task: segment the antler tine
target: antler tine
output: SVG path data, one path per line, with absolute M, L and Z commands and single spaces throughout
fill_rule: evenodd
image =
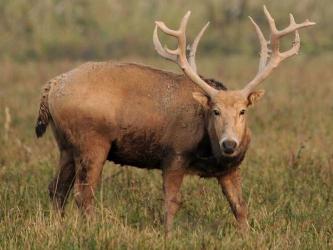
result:
M 269 75 L 281 62 L 287 58 L 297 54 L 300 48 L 300 37 L 298 31 L 299 29 L 311 26 L 315 24 L 315 23 L 308 20 L 304 21 L 303 23 L 297 24 L 292 14 L 289 14 L 290 22 L 288 26 L 285 29 L 279 30 L 276 28 L 275 21 L 265 6 L 264 5 L 263 9 L 270 28 L 271 33 L 269 42 L 266 41 L 258 25 L 249 17 L 256 30 L 261 46 L 261 55 L 259 65 L 259 69 L 257 75 L 244 87 L 243 91 L 246 95 L 252 90 L 260 83 L 269 76 Z M 295 39 L 292 48 L 284 52 L 280 52 L 279 47 L 279 39 L 293 32 L 295 32 Z M 271 55 L 269 55 L 270 50 L 267 48 L 269 43 L 271 47 Z
M 155 26 L 153 36 L 153 41 L 154 47 L 158 54 L 168 60 L 175 62 L 177 62 L 177 55 L 173 55 L 166 52 L 164 48 L 163 48 L 161 43 L 158 37 L 157 28 L 157 26 Z
M 185 42 L 185 47 L 186 45 L 186 41 L 185 32 L 188 20 L 191 13 L 188 11 L 182 20 L 180 26 L 178 30 L 174 30 L 170 29 L 166 26 L 164 22 L 156 21 L 155 23 L 155 27 L 153 35 L 153 42 L 155 50 L 157 51 L 159 55 L 160 55 L 166 59 L 177 63 L 178 61 L 178 54 L 179 50 L 178 49 L 174 50 L 167 49 L 167 45 L 163 48 L 161 43 L 159 39 L 157 29 L 160 28 L 163 32 L 167 34 L 178 38 L 179 39 L 181 35 L 182 31 L 184 31 L 183 33 L 183 37 L 180 39 L 182 44 Z
M 189 17 L 190 17 L 191 12 L 189 10 L 182 19 L 178 30 L 173 30 L 167 27 L 164 22 L 158 21 L 155 22 L 156 26 L 162 30 L 165 33 L 172 36 L 176 37 L 178 40 L 178 48 L 174 50 L 171 50 L 165 46 L 164 49 L 167 53 L 171 55 L 175 55 L 177 58 L 179 64 L 180 62 L 180 66 L 184 65 L 184 57 L 186 60 L 186 37 L 185 33 Z
M 255 21 L 249 16 L 250 21 L 251 21 L 255 28 L 260 44 L 261 48 L 260 55 L 260 59 L 259 64 L 258 73 L 262 71 L 266 65 L 268 60 L 270 51 L 268 48 L 268 43 L 269 43 L 265 38 L 261 30 Z
M 208 27 L 210 23 L 211 22 L 207 22 L 205 26 L 203 27 L 194 40 L 191 46 L 189 46 L 188 60 L 190 65 L 195 72 L 197 72 L 197 69 L 195 59 L 197 47 L 199 43 L 201 38 L 205 31 Z
M 282 61 L 287 58 L 294 55 L 297 55 L 299 51 L 300 47 L 300 38 L 299 33 L 296 29 L 295 34 L 295 38 L 291 49 L 287 51 L 280 53 L 281 61 Z
M 164 22 L 158 21 L 154 22 L 156 24 L 153 36 L 153 40 L 155 48 L 160 55 L 165 58 L 172 61 L 176 62 L 188 77 L 195 83 L 199 86 L 211 97 L 215 95 L 218 91 L 209 85 L 203 80 L 199 76 L 196 71 L 196 67 L 192 68 L 193 63 L 195 59 L 192 59 L 192 65 L 188 62 L 186 55 L 186 37 L 185 33 L 187 25 L 191 13 L 192 12 L 188 11 L 183 18 L 181 22 L 178 30 L 173 30 L 167 27 Z M 162 48 L 162 46 L 159 40 L 157 32 L 157 28 L 169 35 L 177 38 L 178 42 L 178 46 L 175 50 L 171 50 L 166 47 Z M 202 35 L 208 25 L 206 25 L 200 32 L 194 42 L 191 49 L 194 53 L 194 58 L 197 46 Z

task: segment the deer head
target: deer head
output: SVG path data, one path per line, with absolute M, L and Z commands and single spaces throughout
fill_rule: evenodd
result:
M 221 156 L 232 157 L 238 154 L 242 140 L 247 129 L 246 124 L 246 110 L 257 102 L 264 94 L 264 90 L 255 90 L 256 87 L 267 78 L 270 74 L 283 60 L 297 54 L 300 48 L 300 39 L 298 30 L 316 24 L 307 20 L 300 24 L 296 23 L 292 14 L 290 14 L 290 24 L 284 30 L 278 30 L 272 17 L 264 5 L 263 9 L 270 28 L 270 41 L 267 41 L 259 27 L 250 16 L 250 19 L 253 24 L 261 46 L 260 58 L 258 71 L 255 77 L 240 90 L 223 91 L 215 89 L 202 80 L 197 73 L 197 68 L 195 64 L 195 53 L 200 40 L 209 23 L 204 26 L 195 39 L 192 45 L 187 47 L 185 32 L 190 15 L 190 11 L 186 13 L 181 22 L 178 30 L 173 30 L 167 27 L 163 22 L 157 21 L 154 32 L 153 37 L 154 46 L 159 55 L 178 64 L 185 74 L 204 91 L 193 93 L 193 98 L 203 106 L 207 113 L 207 128 L 213 148 L 215 156 Z M 178 48 L 171 50 L 166 47 L 163 48 L 159 40 L 157 31 L 158 29 L 171 36 L 175 37 L 178 41 Z M 280 52 L 279 45 L 280 39 L 290 33 L 294 33 L 295 37 L 292 48 L 284 52 Z

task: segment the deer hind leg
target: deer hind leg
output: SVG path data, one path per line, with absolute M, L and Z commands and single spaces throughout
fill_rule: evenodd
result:
M 185 173 L 185 165 L 186 161 L 180 156 L 176 156 L 170 160 L 166 161 L 165 165 L 163 168 L 163 182 L 165 213 L 165 230 L 166 236 L 169 236 L 170 230 L 171 232 L 174 217 L 180 206 L 181 198 L 180 190 L 181 186 Z
M 85 215 L 87 215 L 93 212 L 93 202 L 95 190 L 100 178 L 102 172 L 103 166 L 106 160 L 110 147 L 110 145 L 102 140 L 95 139 L 86 139 L 87 145 L 80 147 L 79 151 L 75 153 L 75 166 L 76 174 L 74 186 L 74 195 L 76 202 L 78 206 Z
M 235 168 L 230 172 L 223 176 L 217 178 L 222 190 L 228 201 L 230 205 L 232 211 L 237 221 L 238 227 L 242 232 L 247 231 L 249 226 L 248 227 L 247 215 L 248 217 L 247 206 L 242 196 L 241 181 L 240 171 L 239 168 Z
M 59 168 L 58 172 L 50 183 L 48 188 L 50 197 L 53 203 L 54 208 L 58 211 L 63 215 L 64 213 L 64 208 L 69 195 L 74 183 L 75 175 L 75 171 L 73 155 L 71 149 L 60 149 L 60 153 Z

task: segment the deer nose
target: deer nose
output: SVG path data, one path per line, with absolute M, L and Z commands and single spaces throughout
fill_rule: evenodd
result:
M 235 153 L 234 152 L 237 145 L 237 142 L 233 140 L 224 140 L 222 143 L 224 153 L 229 154 Z

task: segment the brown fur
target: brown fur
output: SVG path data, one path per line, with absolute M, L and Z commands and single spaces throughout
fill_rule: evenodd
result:
M 236 217 L 242 228 L 247 224 L 244 203 L 241 198 L 241 185 L 240 180 L 233 181 L 234 175 L 238 175 L 238 167 L 244 158 L 250 141 L 250 133 L 243 120 L 233 118 L 235 124 L 228 121 L 228 113 L 211 123 L 211 109 L 217 105 L 229 112 L 238 112 L 238 105 L 245 106 L 248 102 L 238 97 L 228 96 L 229 91 L 220 91 L 225 97 L 220 100 L 208 100 L 209 104 L 202 106 L 192 96 L 193 92 L 204 94 L 200 88 L 184 76 L 136 64 L 117 64 L 109 62 L 87 63 L 50 81 L 43 90 L 40 110 L 36 127 L 37 136 L 41 136 L 50 122 L 61 153 L 58 173 L 49 186 L 50 195 L 57 209 L 63 210 L 67 197 L 73 186 L 76 202 L 83 212 L 89 213 L 93 210 L 92 201 L 95 188 L 99 180 L 104 162 L 110 160 L 123 165 L 130 165 L 143 168 L 155 168 L 162 169 L 163 175 L 166 212 L 166 231 L 170 231 L 173 218 L 179 206 L 180 198 L 179 190 L 184 176 L 188 174 L 194 174 L 204 177 L 214 177 L 218 179 Z M 215 152 L 219 138 L 219 128 L 222 132 L 231 125 L 236 128 L 240 142 L 234 154 L 229 156 Z M 227 89 L 222 84 L 212 79 L 204 80 L 219 90 Z

